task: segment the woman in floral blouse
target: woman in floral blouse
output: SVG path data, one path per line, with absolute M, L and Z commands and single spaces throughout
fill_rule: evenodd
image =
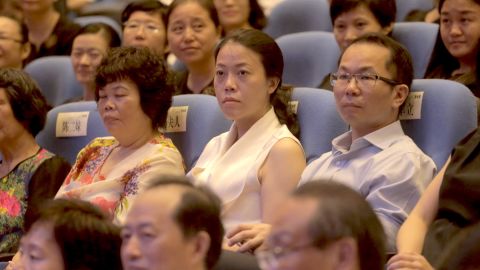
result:
M 35 142 L 35 136 L 44 126 L 46 119 L 46 114 L 49 108 L 39 89 L 30 77 L 21 70 L 6 68 L 0 70 L 0 178 L 0 252 L 13 252 L 17 249 L 23 228 L 23 221 L 33 215 L 45 199 L 53 197 L 70 169 L 70 165 L 64 160 L 42 148 Z
M 170 139 L 164 137 L 158 129 L 166 124 L 167 113 L 172 101 L 172 86 L 168 83 L 167 72 L 162 58 L 156 55 L 146 48 L 121 47 L 112 49 L 105 58 L 97 69 L 96 82 L 96 97 L 101 118 L 112 137 L 97 138 L 81 150 L 73 167 L 59 191 L 56 197 L 77 198 L 89 201 L 103 209 L 114 220 L 118 223 L 122 223 L 134 197 L 139 192 L 147 185 L 149 181 L 163 174 L 184 174 L 182 157 Z

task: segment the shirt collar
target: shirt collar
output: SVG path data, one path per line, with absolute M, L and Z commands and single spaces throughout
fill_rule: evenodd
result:
M 401 126 L 400 121 L 397 120 L 386 126 L 377 130 L 357 139 L 353 143 L 352 141 L 351 130 L 333 139 L 332 144 L 332 150 L 334 153 L 339 151 L 344 153 L 345 152 L 358 149 L 365 147 L 369 145 L 373 145 L 383 150 L 383 149 L 387 148 L 395 141 L 399 138 L 405 135 Z

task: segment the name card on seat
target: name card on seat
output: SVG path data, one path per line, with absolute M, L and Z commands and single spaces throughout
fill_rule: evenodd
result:
M 298 104 L 299 104 L 298 100 L 292 100 L 288 102 L 288 107 L 287 109 L 294 114 L 297 114 L 298 110 Z
M 84 112 L 66 112 L 58 113 L 57 117 L 56 126 L 56 137 L 73 137 L 86 136 L 87 134 L 88 119 L 90 111 Z
M 412 120 L 421 119 L 422 101 L 424 92 L 422 91 L 418 91 L 420 92 L 410 92 L 405 102 L 403 109 L 400 113 L 399 118 L 401 120 Z
M 186 132 L 187 130 L 187 122 L 188 106 L 174 106 L 169 109 L 167 117 L 165 132 L 169 133 L 174 132 Z

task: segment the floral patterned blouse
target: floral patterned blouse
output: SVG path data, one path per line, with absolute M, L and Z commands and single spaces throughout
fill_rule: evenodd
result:
M 56 198 L 75 198 L 88 201 L 96 205 L 110 215 L 115 222 L 122 224 L 136 194 L 142 190 L 152 180 L 163 174 L 184 175 L 184 167 L 182 157 L 177 149 L 170 140 L 162 135 L 157 135 L 149 142 L 132 153 L 129 157 L 117 163 L 114 169 L 104 175 L 100 173 L 102 166 L 114 148 L 120 144 L 114 137 L 97 138 L 79 152 L 75 163 L 56 196 Z
M 19 240 L 23 232 L 23 222 L 26 217 L 35 211 L 42 202 L 42 200 L 53 198 L 64 179 L 70 169 L 70 165 L 64 160 L 58 157 L 44 149 L 40 149 L 36 154 L 26 159 L 20 163 L 10 172 L 0 179 L 0 252 L 14 252 L 18 249 Z

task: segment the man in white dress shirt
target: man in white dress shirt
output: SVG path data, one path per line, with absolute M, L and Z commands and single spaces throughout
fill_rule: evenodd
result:
M 387 237 L 388 252 L 395 252 L 395 240 L 398 229 L 415 205 L 424 189 L 433 176 L 436 170 L 434 162 L 420 150 L 410 138 L 404 134 L 398 118 L 399 112 L 409 92 L 409 88 L 413 79 L 413 69 L 411 57 L 405 48 L 390 38 L 377 34 L 368 34 L 357 39 L 347 47 L 340 58 L 338 71 L 330 76 L 338 112 L 350 126 L 352 130 L 332 140 L 332 151 L 324 154 L 307 166 L 302 175 L 299 186 L 313 179 L 322 179 L 339 181 L 350 186 L 362 194 L 371 205 L 384 226 Z

